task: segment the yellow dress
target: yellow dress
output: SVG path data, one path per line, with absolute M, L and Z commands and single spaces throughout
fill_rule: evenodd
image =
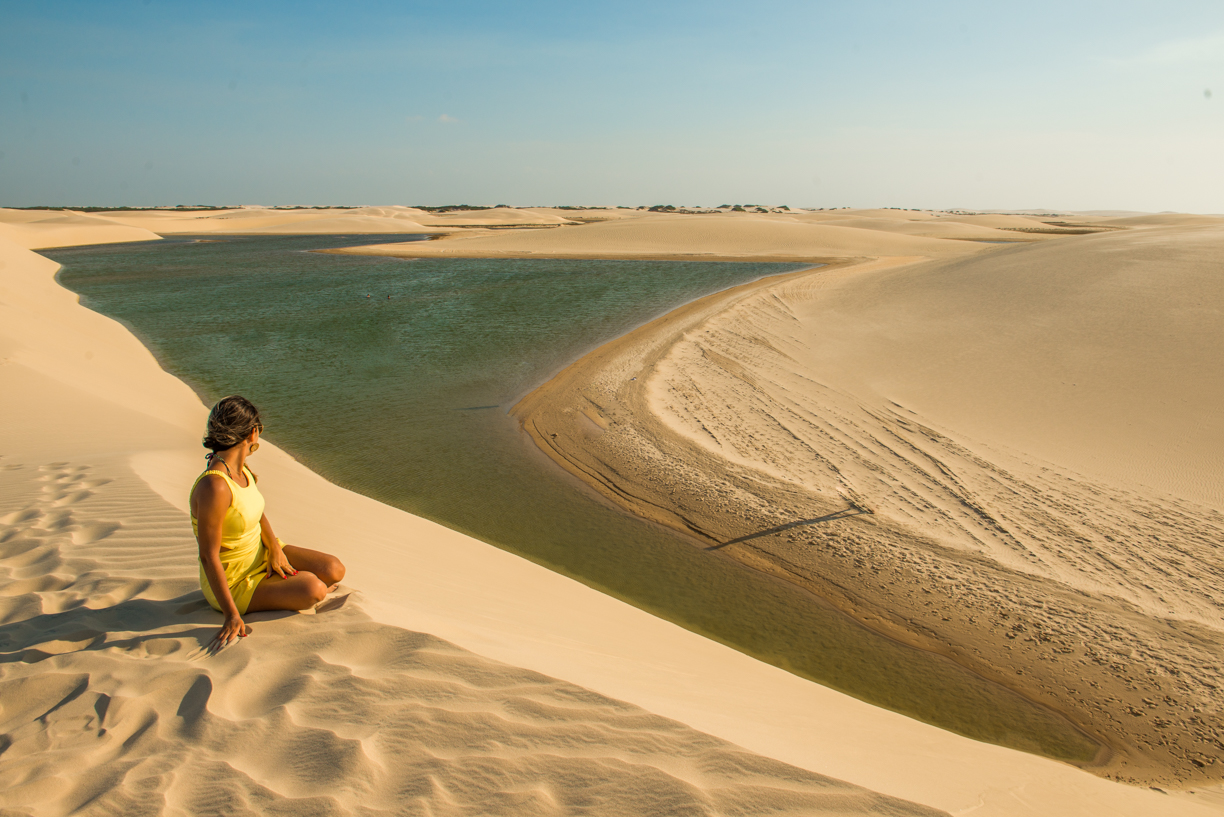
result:
M 256 588 L 266 575 L 267 565 L 267 551 L 262 541 L 260 523 L 265 507 L 265 501 L 258 489 L 253 475 L 244 464 L 243 470 L 249 486 L 242 487 L 223 471 L 210 469 L 201 474 L 192 486 L 192 492 L 204 476 L 215 474 L 225 479 L 231 491 L 232 500 L 223 520 L 220 557 L 229 589 L 240 614 L 245 614 Z M 202 591 L 207 601 L 215 609 L 221 611 L 201 562 L 199 578 Z M 194 534 L 199 535 L 197 518 L 193 514 L 191 518 Z

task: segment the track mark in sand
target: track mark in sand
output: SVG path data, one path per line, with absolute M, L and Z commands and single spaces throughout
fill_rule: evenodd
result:
M 121 528 L 122 524 L 115 522 L 99 522 L 97 523 L 88 523 L 77 527 L 72 533 L 72 539 L 75 544 L 89 544 L 108 537 Z
M 52 463 L 39 467 L 35 483 L 40 488 L 26 499 L 26 506 L 0 516 L 0 623 L 9 622 L 35 611 L 48 612 L 86 604 L 104 603 L 118 590 L 122 596 L 136 592 L 138 583 L 112 578 L 99 569 L 96 557 L 84 548 L 110 537 L 123 528 L 122 523 L 102 518 L 84 502 L 97 495 L 94 490 L 110 483 L 110 479 L 93 477 L 91 466 L 66 463 Z
M 43 511 L 36 507 L 29 507 L 0 517 L 0 525 L 4 526 L 6 530 L 12 530 L 18 527 L 23 523 L 43 517 Z

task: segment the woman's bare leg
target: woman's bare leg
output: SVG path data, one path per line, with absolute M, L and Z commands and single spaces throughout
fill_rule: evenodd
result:
M 304 570 L 299 570 L 298 574 L 282 578 L 278 575 L 264 578 L 257 587 L 247 608 L 247 612 L 278 610 L 303 610 L 314 606 L 326 597 L 329 588 L 316 575 Z
M 289 545 L 284 545 L 283 550 L 291 565 L 298 571 L 304 571 L 312 573 L 329 588 L 339 583 L 345 576 L 345 567 L 336 557 L 325 553 Z
M 290 563 L 298 574 L 284 577 L 277 575 L 265 578 L 257 587 L 247 608 L 248 612 L 276 610 L 303 610 L 314 606 L 324 599 L 328 593 L 345 576 L 345 568 L 337 558 L 328 554 L 286 544 L 284 551 Z

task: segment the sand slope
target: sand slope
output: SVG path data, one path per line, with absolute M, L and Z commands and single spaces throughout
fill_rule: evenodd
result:
M 158 240 L 161 236 L 145 228 L 126 224 L 114 220 L 91 215 L 56 211 L 23 211 L 0 208 L 0 236 L 18 246 L 29 249 L 134 241 Z
M 1216 361 L 1224 349 L 1219 268 L 1224 232 L 1215 227 L 1112 233 L 988 251 L 968 258 L 906 265 L 877 263 L 798 276 L 648 333 L 577 364 L 515 410 L 553 457 L 632 510 L 705 537 L 720 553 L 818 592 L 877 629 L 941 653 L 1071 717 L 1115 750 L 1104 772 L 1120 779 L 1163 785 L 1219 783 L 1224 752 L 1213 713 L 1221 711 L 1224 566 L 1219 461 L 1224 435 L 1216 412 L 1224 387 Z M 584 417 L 597 410 L 607 430 L 592 435 Z
M 201 648 L 218 624 L 189 578 L 195 567 L 182 513 L 159 498 L 119 458 L 93 455 L 88 466 L 65 461 L 33 468 L 6 461 L 0 489 L 21 508 L 0 520 L 0 646 L 7 664 L 0 670 L 1 728 L 5 736 L 0 803 L 17 813 L 156 813 L 507 814 L 741 813 L 743 809 L 795 814 L 938 814 L 748 752 L 665 718 L 546 676 L 480 657 L 436 637 L 375 623 L 344 595 L 324 604 L 316 615 L 251 616 L 256 631 L 242 646 L 209 658 Z

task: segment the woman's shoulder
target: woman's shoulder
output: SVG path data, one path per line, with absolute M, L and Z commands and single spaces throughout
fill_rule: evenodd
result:
M 202 494 L 229 493 L 229 479 L 223 471 L 209 469 L 202 472 L 196 479 L 192 489 L 192 494 L 198 495 Z
M 190 494 L 190 501 L 193 516 L 198 517 L 212 511 L 221 512 L 233 502 L 233 493 L 229 486 L 227 478 L 223 473 L 209 470 L 202 473 L 197 479 Z

